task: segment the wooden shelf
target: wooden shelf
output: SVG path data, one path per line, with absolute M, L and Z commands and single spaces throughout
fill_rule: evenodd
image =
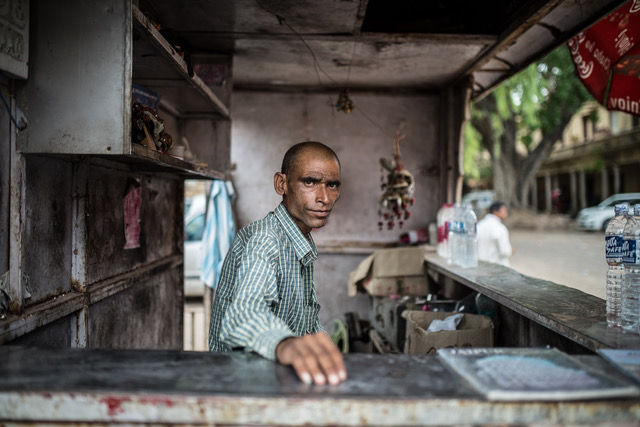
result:
M 209 169 L 207 164 L 194 163 L 186 161 L 168 154 L 153 150 L 139 144 L 132 144 L 132 149 L 131 160 L 139 160 L 142 168 L 138 170 L 145 170 L 170 171 L 172 170 L 178 173 L 183 173 L 193 178 L 225 179 L 225 173 Z
M 216 115 L 222 118 L 229 119 L 229 110 L 224 104 L 197 75 L 190 76 L 186 62 L 183 58 L 156 29 L 153 25 L 136 7 L 132 6 L 134 22 L 134 60 L 133 79 L 136 83 L 158 92 L 180 111 L 181 116 L 201 115 Z
M 211 179 L 220 178 L 229 161 L 230 128 L 229 109 L 198 76 L 190 72 L 184 59 L 131 1 L 106 0 L 110 7 L 100 4 L 88 6 L 82 0 L 69 0 L 65 11 L 48 1 L 33 7 L 34 34 L 30 56 L 34 66 L 24 91 L 20 94 L 20 109 L 28 112 L 29 128 L 17 136 L 21 153 L 72 156 L 92 156 L 136 164 L 140 170 L 174 173 L 187 177 Z M 137 145 L 131 137 L 133 83 L 162 95 L 158 113 L 176 145 L 187 139 L 195 160 L 187 161 Z

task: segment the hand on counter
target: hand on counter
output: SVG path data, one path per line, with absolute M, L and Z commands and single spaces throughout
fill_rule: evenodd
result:
M 324 385 L 327 381 L 331 385 L 336 385 L 345 380 L 347 376 L 342 354 L 326 333 L 320 333 L 288 338 L 280 342 L 276 349 L 276 359 L 282 364 L 292 366 L 300 380 L 306 384 Z

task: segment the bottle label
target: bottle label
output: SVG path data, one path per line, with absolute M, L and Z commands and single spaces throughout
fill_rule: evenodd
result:
M 606 259 L 618 259 L 622 257 L 623 253 L 623 247 L 624 241 L 623 236 L 605 236 L 605 243 Z
M 637 249 L 640 249 L 640 245 L 636 244 L 639 242 L 635 239 L 623 239 L 622 262 L 625 264 L 636 264 L 638 260 Z

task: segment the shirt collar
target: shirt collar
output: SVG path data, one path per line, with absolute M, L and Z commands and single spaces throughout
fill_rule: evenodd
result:
M 301 263 L 306 266 L 317 259 L 317 250 L 311 234 L 304 236 L 299 228 L 291 217 L 283 203 L 280 203 L 275 210 L 275 216 L 281 224 L 291 243 L 293 245 L 296 256 Z
M 494 214 L 490 213 L 489 212 L 489 217 L 499 222 L 502 222 L 501 218 L 500 218 Z

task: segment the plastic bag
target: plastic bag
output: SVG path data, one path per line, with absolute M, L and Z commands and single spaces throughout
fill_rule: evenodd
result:
M 436 319 L 432 321 L 427 329 L 427 332 L 450 331 L 456 330 L 457 327 L 465 313 L 459 313 L 448 317 L 442 320 Z

